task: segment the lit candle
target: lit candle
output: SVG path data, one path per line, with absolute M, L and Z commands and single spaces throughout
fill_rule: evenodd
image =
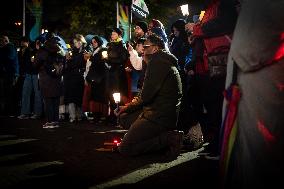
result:
M 113 93 L 113 96 L 115 103 L 119 103 L 120 101 L 120 93 Z
M 102 51 L 102 56 L 105 60 L 108 56 L 108 55 L 107 51 Z

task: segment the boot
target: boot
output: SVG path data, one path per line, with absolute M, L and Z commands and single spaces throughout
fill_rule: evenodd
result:
M 174 130 L 172 131 L 168 131 L 167 138 L 167 142 L 169 147 L 169 151 L 167 152 L 167 156 L 173 158 L 177 158 L 175 157 L 179 156 L 182 147 L 183 141 L 183 135 L 184 135 L 183 131 Z

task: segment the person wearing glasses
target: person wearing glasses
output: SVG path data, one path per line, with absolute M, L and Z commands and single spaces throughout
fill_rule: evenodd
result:
M 143 58 L 147 65 L 145 77 L 141 93 L 131 102 L 123 106 L 116 110 L 116 114 L 120 119 L 120 125 L 128 130 L 118 148 L 119 152 L 125 155 L 134 156 L 145 153 L 148 153 L 165 149 L 168 153 L 168 157 L 176 157 L 179 155 L 183 136 L 183 133 L 176 130 L 177 125 L 176 125 L 182 94 L 182 87 L 181 80 L 177 66 L 177 60 L 175 56 L 164 50 L 165 46 L 163 39 L 153 33 L 152 35 L 148 36 L 143 46 L 144 48 Z

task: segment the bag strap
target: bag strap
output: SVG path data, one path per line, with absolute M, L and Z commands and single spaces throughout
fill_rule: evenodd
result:
M 236 85 L 237 83 L 237 77 L 238 71 L 238 67 L 235 61 L 233 59 L 233 72 L 231 85 Z
M 225 35 L 225 37 L 228 41 L 231 45 L 232 39 L 228 36 L 230 35 Z

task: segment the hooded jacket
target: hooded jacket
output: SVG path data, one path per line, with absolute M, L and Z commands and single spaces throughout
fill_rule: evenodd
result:
M 173 55 L 166 51 L 161 50 L 150 57 L 150 60 L 147 66 L 145 78 L 143 87 L 140 96 L 135 101 L 130 103 L 127 108 L 126 112 L 132 112 L 137 109 L 142 108 L 143 110 L 141 116 L 143 116 L 150 121 L 168 128 L 172 128 L 176 127 L 176 123 L 177 121 L 182 94 L 182 85 L 181 80 L 177 66 L 177 59 Z

